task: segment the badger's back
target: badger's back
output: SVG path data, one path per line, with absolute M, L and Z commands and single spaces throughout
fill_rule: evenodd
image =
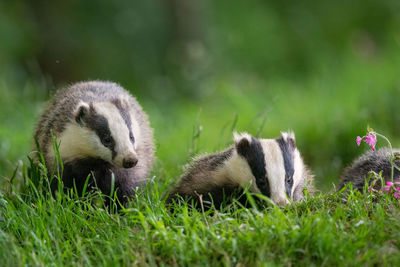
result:
M 185 199 L 190 199 L 197 200 L 201 194 L 203 201 L 208 202 L 212 201 L 217 208 L 224 200 L 224 195 L 230 195 L 239 188 L 237 184 L 231 184 L 229 179 L 223 179 L 223 177 L 218 177 L 221 179 L 214 179 L 218 176 L 217 171 L 223 166 L 225 162 L 231 158 L 234 152 L 234 148 L 230 148 L 218 153 L 196 157 L 191 164 L 188 164 L 185 168 L 185 172 L 180 179 L 178 184 L 173 188 L 168 197 L 167 203 L 171 203 L 172 201 L 177 200 L 179 196 Z
M 390 150 L 387 148 L 383 148 L 376 151 L 371 151 L 367 152 L 355 160 L 349 167 L 345 168 L 343 172 L 339 186 L 339 190 L 348 184 L 351 183 L 356 190 L 362 191 L 365 185 L 365 179 L 368 178 L 368 173 L 371 171 L 378 173 L 382 172 L 382 176 L 386 180 L 391 179 L 391 165 L 389 161 L 390 154 Z M 394 167 L 394 178 L 399 178 L 400 172 Z M 376 185 L 378 190 L 381 185 L 379 180 Z M 396 165 L 400 167 L 400 162 L 396 162 Z M 396 149 L 395 148 L 394 152 L 400 152 L 400 150 Z

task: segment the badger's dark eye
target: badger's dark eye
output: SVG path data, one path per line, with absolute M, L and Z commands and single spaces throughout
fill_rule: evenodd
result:
M 286 176 L 285 181 L 285 185 L 286 193 L 288 197 L 291 197 L 291 195 L 293 184 L 293 177 L 291 176 Z
M 136 141 L 135 140 L 135 139 L 132 133 L 130 133 L 129 137 L 132 142 Z
M 111 136 L 107 136 L 109 135 L 105 136 L 104 136 L 102 140 L 102 143 L 106 146 L 107 146 L 111 145 L 112 141 L 112 140 Z

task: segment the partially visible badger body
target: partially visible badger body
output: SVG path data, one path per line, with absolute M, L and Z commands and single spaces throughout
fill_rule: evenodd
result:
M 87 176 L 91 174 L 91 186 L 97 185 L 105 195 L 110 193 L 112 184 L 112 174 L 114 174 L 114 187 L 120 200 L 125 201 L 127 197 L 131 196 L 134 188 L 140 186 L 145 182 L 151 168 L 154 156 L 153 145 L 153 133 L 150 127 L 147 116 L 135 98 L 120 86 L 110 82 L 93 81 L 77 83 L 56 94 L 42 115 L 34 133 L 34 138 L 38 143 L 40 151 L 43 155 L 49 173 L 54 167 L 55 155 L 52 143 L 52 134 L 59 145 L 59 152 L 64 166 L 62 177 L 64 185 L 68 188 L 76 187 L 81 194 Z M 56 179 L 53 179 L 52 190 L 54 191 L 57 187 Z
M 383 148 L 376 151 L 370 151 L 355 159 L 351 166 L 347 167 L 342 174 L 340 183 L 339 190 L 341 189 L 349 183 L 351 183 L 354 188 L 362 192 L 365 185 L 365 179 L 368 178 L 368 174 L 371 170 L 379 174 L 382 170 L 382 177 L 384 177 L 386 181 L 390 181 L 391 177 L 391 165 L 389 161 L 390 155 L 390 150 L 387 148 Z M 398 180 L 400 173 L 395 167 L 394 170 L 394 179 Z M 377 181 L 374 189 L 381 189 L 381 182 Z M 400 168 L 400 161 L 396 161 L 396 165 Z M 393 152 L 400 152 L 400 149 L 393 149 Z
M 234 135 L 235 146 L 219 153 L 198 157 L 188 166 L 186 171 L 179 180 L 177 185 L 168 196 L 167 203 L 175 202 L 180 197 L 198 202 L 201 196 L 204 203 L 209 205 L 212 201 L 217 209 L 224 201 L 235 198 L 237 192 L 242 192 L 248 186 L 249 192 L 261 194 L 268 197 L 275 203 L 282 206 L 288 204 L 292 200 L 298 202 L 303 199 L 303 190 L 306 186 L 312 191 L 313 176 L 305 165 L 295 144 L 295 138 L 293 133 L 282 133 L 278 139 L 257 139 L 246 133 Z M 246 203 L 242 195 L 241 203 Z

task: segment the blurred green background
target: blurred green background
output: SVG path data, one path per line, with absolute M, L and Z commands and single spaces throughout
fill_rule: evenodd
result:
M 1 0 L 0 5 L 0 179 L 9 179 L 17 165 L 24 161 L 31 150 L 31 138 L 34 125 L 44 105 L 57 88 L 82 80 L 111 80 L 119 83 L 135 94 L 148 113 L 155 132 L 158 161 L 153 174 L 160 179 L 179 176 L 182 166 L 195 154 L 219 150 L 232 143 L 232 131 L 246 131 L 252 134 L 270 138 L 278 136 L 280 131 L 290 129 L 295 130 L 298 146 L 308 164 L 315 173 L 318 188 L 325 192 L 333 189 L 342 169 L 367 147 L 356 148 L 355 137 L 365 133 L 367 124 L 386 135 L 398 146 L 400 122 L 399 102 L 400 98 L 400 2 L 396 0 L 305 1 L 167 0 L 119 0 L 21 1 Z

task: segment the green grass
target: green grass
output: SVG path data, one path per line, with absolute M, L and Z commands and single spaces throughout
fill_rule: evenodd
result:
M 0 76 L 0 229 L 0 265 L 9 266 L 36 265 L 204 265 L 214 266 L 223 265 L 251 266 L 256 265 L 396 265 L 400 258 L 400 211 L 399 202 L 385 197 L 375 197 L 353 193 L 346 204 L 342 202 L 342 194 L 334 193 L 342 169 L 363 150 L 355 146 L 355 136 L 365 134 L 366 124 L 389 137 L 395 147 L 399 146 L 400 115 L 398 108 L 400 78 L 397 71 L 400 60 L 399 49 L 395 48 L 371 60 L 348 54 L 347 60 L 330 66 L 321 64 L 313 74 L 300 78 L 266 78 L 249 73 L 223 72 L 209 77 L 197 87 L 203 89 L 196 98 L 154 98 L 139 96 L 139 100 L 148 113 L 155 132 L 158 159 L 153 170 L 154 182 L 121 214 L 111 213 L 99 205 L 99 196 L 95 194 L 82 198 L 69 198 L 63 195 L 53 198 L 36 191 L 23 177 L 32 145 L 32 134 L 35 122 L 48 96 L 44 93 L 49 86 L 33 81 L 26 84 L 15 84 Z M 316 175 L 316 184 L 321 193 L 301 203 L 283 209 L 271 207 L 264 210 L 235 208 L 207 214 L 188 209 L 183 203 L 173 215 L 166 210 L 161 196 L 182 172 L 182 167 L 194 154 L 217 151 L 232 144 L 232 131 L 244 131 L 267 138 L 278 137 L 280 130 L 292 129 L 296 132 L 297 144 L 306 162 Z M 28 178 L 34 181 L 39 180 L 35 175 Z M 9 182 L 16 170 L 11 187 Z
M 400 259 L 399 202 L 386 196 L 361 195 L 360 193 L 351 191 L 348 201 L 344 203 L 342 193 L 319 195 L 283 209 L 273 206 L 260 210 L 256 208 L 246 209 L 233 205 L 219 211 L 211 210 L 205 214 L 189 208 L 184 202 L 176 206 L 175 212 L 171 213 L 165 208 L 162 196 L 166 189 L 164 183 L 150 182 L 146 189 L 138 194 L 137 199 L 119 213 L 110 212 L 98 204 L 99 194 L 93 193 L 83 198 L 58 194 L 55 199 L 49 195 L 44 187 L 27 185 L 24 194 L 13 191 L 9 194 L 0 196 L 0 255 L 3 266 L 42 265 L 46 266 L 77 265 L 97 266 L 158 265 L 236 266 L 283 265 L 317 266 L 346 265 L 396 265 Z

